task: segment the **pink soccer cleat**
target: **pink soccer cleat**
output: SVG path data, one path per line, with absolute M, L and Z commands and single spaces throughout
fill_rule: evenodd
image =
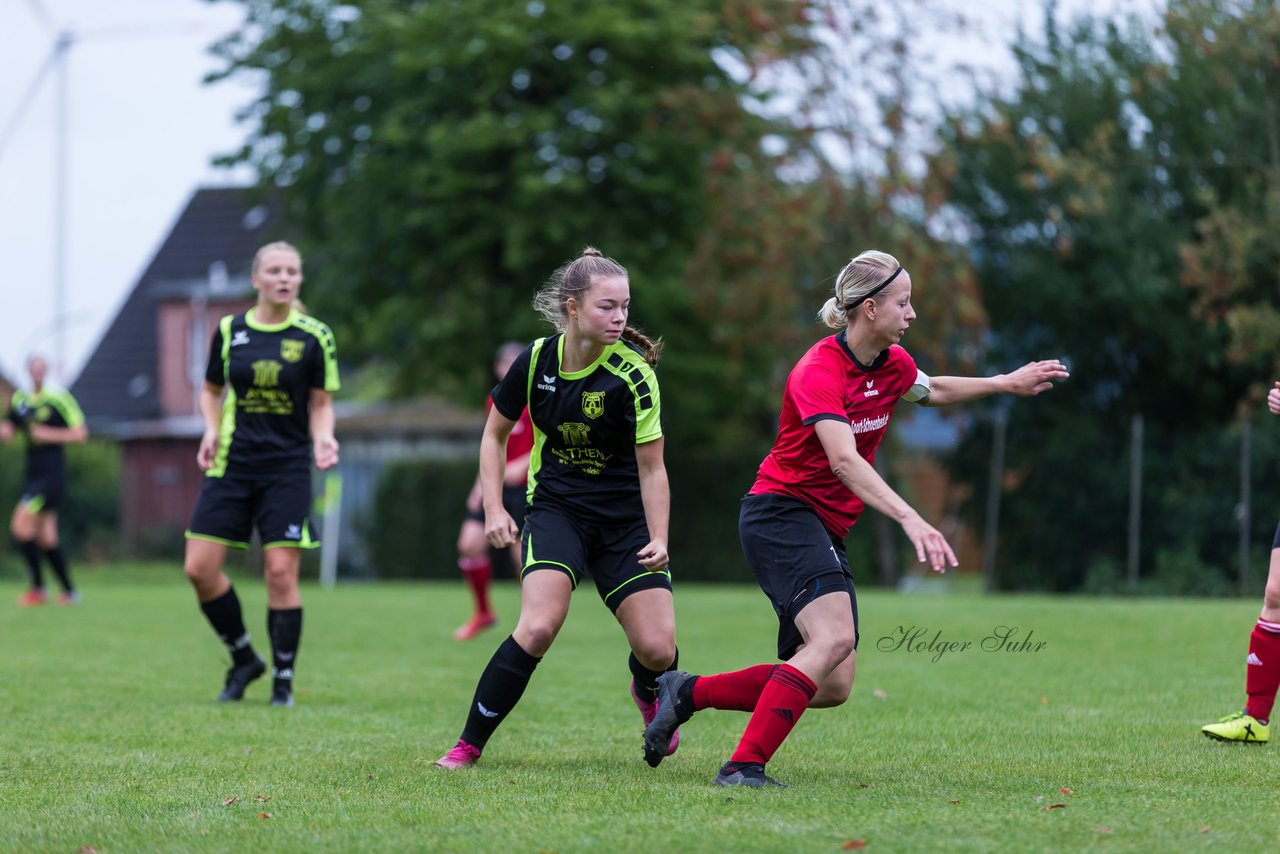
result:
M 486 612 L 473 615 L 469 620 L 453 632 L 453 639 L 458 640 L 470 640 L 482 631 L 495 625 L 498 619 L 495 614 Z
M 48 600 L 47 594 L 43 589 L 37 588 L 32 588 L 27 591 L 18 597 L 17 601 L 18 607 L 29 607 L 40 606 L 46 604 Z
M 469 767 L 474 765 L 481 755 L 481 751 L 463 740 L 459 740 L 456 746 L 439 759 L 434 762 L 435 766 L 449 770 L 455 770 Z
M 658 704 L 656 700 L 652 702 L 646 702 L 640 699 L 636 692 L 635 684 L 633 680 L 630 685 L 631 696 L 642 716 L 642 720 L 646 727 L 654 720 L 658 710 Z M 671 733 L 665 756 L 672 755 L 678 749 L 680 738 L 679 733 L 677 729 Z

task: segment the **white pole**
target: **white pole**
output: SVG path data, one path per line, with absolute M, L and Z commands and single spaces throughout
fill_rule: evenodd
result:
M 324 507 L 321 551 L 320 582 L 323 587 L 332 588 L 336 585 L 342 498 L 342 476 L 340 472 L 332 471 L 325 475 L 324 498 Z

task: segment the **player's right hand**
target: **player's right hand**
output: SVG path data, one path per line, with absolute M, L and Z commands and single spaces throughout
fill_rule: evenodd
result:
M 214 463 L 216 458 L 219 442 L 219 436 L 218 432 L 206 432 L 202 437 L 197 455 L 197 463 L 201 470 L 207 471 Z
M 1276 382 L 1273 388 L 1269 392 L 1267 398 L 1267 402 L 1269 410 L 1272 414 L 1280 415 L 1280 382 Z
M 511 516 L 503 509 L 494 514 L 485 513 L 485 534 L 487 542 L 495 548 L 506 548 L 519 539 L 519 530 Z

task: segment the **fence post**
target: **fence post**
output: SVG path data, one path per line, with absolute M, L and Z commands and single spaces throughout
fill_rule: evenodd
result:
M 1137 591 L 1139 578 L 1141 527 L 1143 446 L 1144 442 L 1144 425 L 1142 413 L 1137 413 L 1131 419 L 1131 452 L 1128 540 L 1128 580 L 1130 591 Z
M 995 565 L 999 527 L 999 515 L 1003 478 L 1008 416 L 1008 407 L 1001 402 L 995 405 L 993 419 L 993 443 L 990 463 L 985 513 L 983 541 L 983 589 L 988 592 L 995 589 Z
M 1245 412 L 1241 418 L 1240 485 L 1240 502 L 1237 508 L 1237 517 L 1239 536 L 1239 591 L 1243 596 L 1250 593 L 1249 578 L 1251 511 L 1251 476 L 1252 436 L 1252 418 Z

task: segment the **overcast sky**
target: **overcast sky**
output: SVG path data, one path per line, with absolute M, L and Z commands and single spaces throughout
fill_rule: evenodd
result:
M 234 122 L 234 113 L 254 97 L 250 81 L 202 85 L 202 77 L 217 66 L 206 45 L 239 25 L 242 6 L 232 2 L 209 3 L 202 0 L 0 0 L 0 249 L 0 370 L 12 380 L 26 381 L 23 364 L 28 353 L 40 352 L 54 362 L 54 378 L 69 386 L 196 187 L 243 183 L 246 177 L 214 169 L 210 159 L 239 145 L 246 130 Z M 65 64 L 68 104 L 64 341 L 65 363 L 58 364 L 55 256 L 57 75 L 46 75 L 16 126 L 11 124 L 62 31 L 74 36 Z M 955 0 L 957 5 L 981 7 L 988 20 L 969 46 L 945 45 L 966 54 L 969 61 L 999 67 L 1008 60 L 1002 49 L 1025 2 L 997 0 L 976 4 Z M 1059 4 L 1066 13 L 1152 7 L 1160 0 L 1065 0 Z

